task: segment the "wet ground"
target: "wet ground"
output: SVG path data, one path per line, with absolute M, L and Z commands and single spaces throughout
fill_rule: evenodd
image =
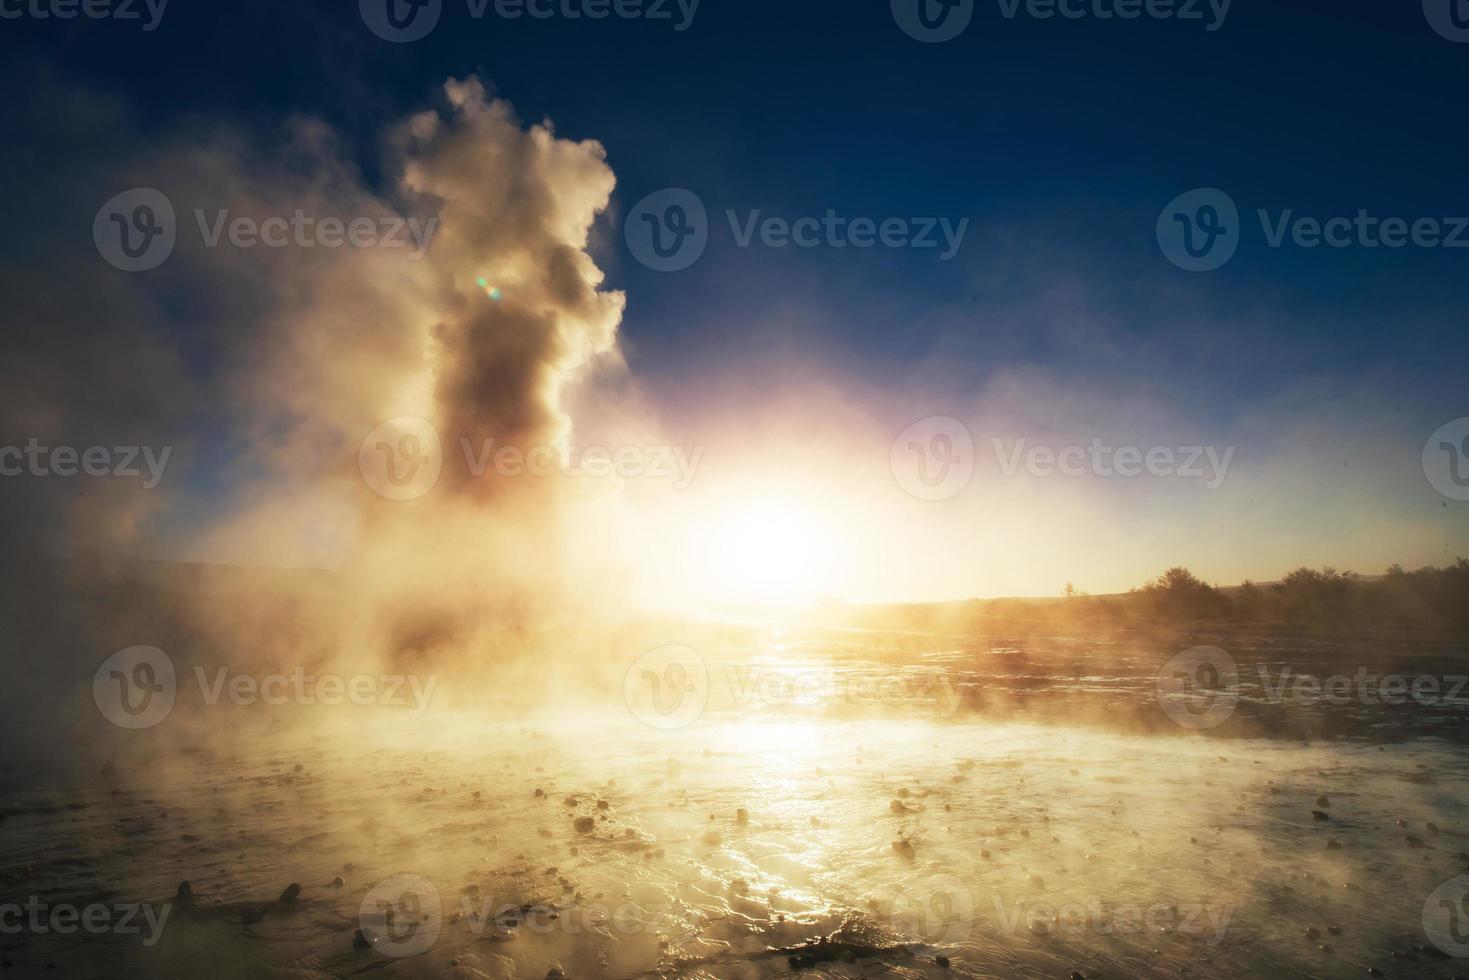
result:
M 5 977 L 808 977 L 1353 977 L 1444 977 L 1469 974 L 1469 938 L 1460 921 L 1469 873 L 1469 755 L 1462 746 L 1464 707 L 1443 692 L 1401 705 L 1284 696 L 1273 665 L 1262 684 L 1255 665 L 1290 664 L 1294 675 L 1355 674 L 1362 655 L 1331 646 L 1234 644 L 1238 682 L 1228 718 L 1203 729 L 1179 724 L 1164 706 L 1181 698 L 1193 718 L 1220 702 L 1218 689 L 1158 692 L 1158 671 L 1169 650 L 1067 640 L 919 638 L 755 630 L 734 657 L 665 652 L 631 665 L 625 684 L 549 713 L 445 706 L 416 719 L 356 712 L 322 730 L 261 731 L 208 741 L 146 733 L 104 768 L 67 774 L 11 772 L 0 825 L 0 908 L 0 954 Z M 1452 677 L 1452 658 L 1399 650 L 1386 672 Z M 70 907 L 92 927 L 54 915 Z

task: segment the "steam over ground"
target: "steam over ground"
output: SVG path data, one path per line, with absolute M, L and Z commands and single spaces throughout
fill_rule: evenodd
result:
M 570 624 L 604 614 L 619 581 L 594 531 L 605 493 L 560 478 L 516 479 L 466 465 L 466 449 L 564 447 L 574 430 L 563 403 L 576 385 L 604 431 L 652 442 L 616 346 L 624 296 L 601 288 L 603 275 L 589 253 L 589 239 L 616 183 L 598 143 L 558 138 L 549 122 L 525 125 L 476 78 L 448 80 L 432 105 L 382 132 L 380 176 L 370 183 L 337 133 L 306 117 L 235 126 L 203 123 L 158 133 L 124 104 L 48 79 L 34 100 L 11 107 L 71 151 L 51 160 L 6 159 L 34 190 L 21 209 L 82 211 L 131 186 L 162 190 L 177 211 L 177 247 L 166 265 L 141 276 L 100 263 L 86 240 L 44 236 L 0 272 L 18 334 L 0 404 L 10 445 L 145 447 L 166 464 L 155 488 L 138 479 L 3 481 L 7 525 L 21 532 L 4 554 L 8 619 L 25 624 L 9 641 L 23 665 L 3 697 L 14 736 L 50 746 L 80 721 L 72 710 L 105 655 L 139 643 L 161 647 L 186 662 L 374 673 L 419 661 L 495 664 L 557 635 L 560 654 L 578 642 Z M 411 500 L 388 499 L 364 477 L 375 429 L 404 417 L 427 420 L 441 437 L 441 472 L 431 491 Z M 228 247 L 233 222 L 300 215 L 411 225 L 416 247 Z M 130 149 L 123 159 L 92 157 L 84 146 L 102 131 Z M 140 558 L 276 570 L 151 569 Z M 379 441 L 405 449 L 392 425 Z M 83 218 L 36 227 L 89 227 Z

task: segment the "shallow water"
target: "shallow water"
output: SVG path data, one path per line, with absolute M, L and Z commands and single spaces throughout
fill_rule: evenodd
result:
M 663 690 L 612 692 L 556 714 L 436 711 L 421 719 L 357 717 L 328 731 L 253 734 L 232 744 L 149 741 L 100 773 L 50 775 L 6 796 L 0 838 L 0 901 L 65 906 L 148 904 L 161 927 L 62 933 L 48 926 L 0 934 L 7 976 L 292 977 L 344 976 L 569 977 L 926 977 L 1363 976 L 1450 977 L 1467 970 L 1431 942 L 1424 909 L 1436 887 L 1469 870 L 1469 757 L 1454 741 L 1361 720 L 1360 730 L 1309 740 L 1190 732 L 1165 724 L 1148 733 L 1106 730 L 1107 704 L 1158 715 L 1153 659 L 1122 652 L 1079 673 L 1057 666 L 1078 656 L 1069 645 L 988 646 L 992 661 L 934 643 L 926 656 L 903 661 L 833 649 L 832 637 L 771 631 L 739 662 L 710 662 L 699 710 L 681 717 Z M 1035 722 L 1037 689 L 1059 692 L 1044 723 Z M 194 909 L 179 906 L 174 890 L 190 881 Z M 275 901 L 290 882 L 303 886 L 296 901 Z

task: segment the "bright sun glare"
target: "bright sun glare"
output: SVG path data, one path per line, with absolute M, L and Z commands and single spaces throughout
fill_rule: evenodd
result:
M 794 499 L 768 498 L 725 508 L 717 522 L 707 530 L 701 550 L 710 564 L 707 586 L 719 593 L 737 598 L 770 601 L 806 601 L 834 592 L 840 580 L 840 559 L 837 539 L 827 519 L 816 509 Z

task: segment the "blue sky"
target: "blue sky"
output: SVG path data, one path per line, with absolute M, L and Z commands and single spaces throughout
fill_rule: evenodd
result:
M 1064 419 L 1023 398 L 1033 426 L 1085 437 L 1089 420 L 1142 395 L 1159 408 L 1158 439 L 1229 439 L 1274 466 L 1293 449 L 1269 434 L 1308 428 L 1345 444 L 1363 434 L 1355 471 L 1411 460 L 1437 425 L 1469 413 L 1464 392 L 1469 249 L 1269 248 L 1255 212 L 1443 219 L 1469 214 L 1464 178 L 1469 108 L 1462 96 L 1469 49 L 1437 35 L 1417 3 L 1235 1 L 1218 31 L 1193 21 L 1005 18 L 999 2 L 976 3 L 970 27 L 950 42 L 921 44 L 900 31 L 887 2 L 821 3 L 703 0 L 686 31 L 669 21 L 470 18 L 463 0 L 447 0 L 439 25 L 424 41 L 390 45 L 368 31 L 353 4 L 320 2 L 205 5 L 173 0 L 155 31 L 109 22 L 4 21 L 5 44 L 20 60 L 134 105 L 145 133 L 225 121 L 267 127 L 294 113 L 320 118 L 344 134 L 369 183 L 376 179 L 382 127 L 429 102 L 446 77 L 478 74 L 529 123 L 548 118 L 562 137 L 600 140 L 619 185 L 590 250 L 629 303 L 620 329 L 632 371 L 665 416 L 697 420 L 710 403 L 767 405 L 819 379 L 880 403 L 874 414 L 896 432 L 921 414 L 965 415 L 1000 378 L 1030 377 L 1079 396 Z M 845 217 L 968 219 L 963 246 L 951 261 L 921 249 L 738 248 L 724 211 L 792 219 L 833 209 Z M 693 189 L 711 214 L 709 249 L 691 269 L 663 274 L 642 267 L 624 247 L 622 220 L 632 203 L 667 186 Z M 1242 212 L 1240 250 L 1222 270 L 1195 274 L 1174 267 L 1159 250 L 1154 228 L 1164 204 L 1198 186 L 1224 189 Z M 1431 494 L 1396 499 L 1397 474 L 1370 483 L 1383 509 L 1428 510 L 1456 545 L 1466 541 L 1463 511 Z M 1422 540 L 1404 561 L 1440 559 Z M 29 135 L 12 132 L 20 156 Z

